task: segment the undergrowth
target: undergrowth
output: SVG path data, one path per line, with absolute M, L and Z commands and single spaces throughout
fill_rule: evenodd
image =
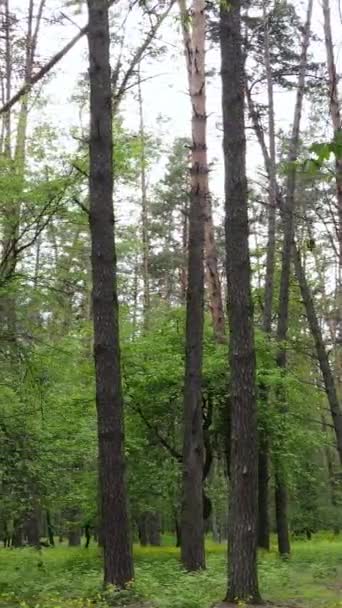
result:
M 226 547 L 208 541 L 207 546 L 207 570 L 197 574 L 190 575 L 182 571 L 179 562 L 179 551 L 169 544 L 160 548 L 135 548 L 135 579 L 126 591 L 120 593 L 110 589 L 104 594 L 101 589 L 101 559 L 97 547 L 73 549 L 62 545 L 52 549 L 44 549 L 40 552 L 28 548 L 13 550 L 0 548 L 0 608 L 107 608 L 111 606 L 138 606 L 142 602 L 147 602 L 154 608 L 208 608 L 224 597 L 226 582 Z M 293 554 L 289 561 L 280 561 L 274 548 L 269 554 L 259 554 L 260 587 L 264 598 L 282 604 L 315 608 L 342 608 L 342 539 L 321 536 L 310 541 L 298 541 L 293 544 Z

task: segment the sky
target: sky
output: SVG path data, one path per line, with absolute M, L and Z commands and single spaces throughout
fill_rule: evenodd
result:
M 158 40 L 168 49 L 162 59 L 144 61 L 141 69 L 142 77 L 147 79 L 142 86 L 146 130 L 161 138 L 166 148 L 176 136 L 190 136 L 191 109 L 187 89 L 187 79 L 176 6 L 167 21 L 158 32 Z M 70 135 L 71 128 L 79 125 L 80 119 L 86 128 L 88 119 L 87 115 L 80 115 L 76 103 L 72 101 L 72 96 L 76 91 L 78 82 L 87 69 L 87 41 L 84 37 L 56 67 L 42 91 L 48 102 L 44 108 L 33 109 L 30 123 L 32 127 L 44 121 L 57 128 L 66 150 L 71 150 L 75 144 Z M 46 20 L 43 25 L 39 48 L 39 56 L 42 63 L 46 61 L 77 33 L 77 29 L 86 23 L 87 17 L 84 4 L 79 14 L 63 0 L 47 0 Z M 208 128 L 208 156 L 213 165 L 210 176 L 211 190 L 215 197 L 223 198 L 223 177 L 220 79 L 218 74 L 209 80 L 207 88 Z M 292 122 L 294 99 L 294 94 L 282 91 L 275 94 L 277 128 L 288 130 Z M 342 28 L 338 0 L 331 0 L 332 19 L 336 58 L 339 70 L 342 65 Z M 138 128 L 138 105 L 130 91 L 121 107 L 126 127 L 133 130 Z M 258 147 L 249 134 L 247 165 L 249 173 L 254 176 L 262 163 Z M 128 45 L 135 47 L 139 41 L 139 26 L 136 14 L 127 22 L 126 39 Z M 315 0 L 312 25 L 314 33 L 321 37 L 323 33 L 323 20 L 320 0 Z M 207 69 L 215 68 L 219 70 L 219 49 L 208 50 L 206 59 Z M 312 48 L 315 60 L 325 61 L 324 44 L 315 42 Z M 27 9 L 28 0 L 11 0 L 19 15 L 23 18 Z M 163 165 L 154 167 L 150 180 L 157 181 L 161 177 Z M 304 19 L 306 2 L 296 0 L 296 5 Z M 303 125 L 307 123 L 308 106 L 306 104 Z M 163 122 L 157 121 L 162 114 Z M 116 56 L 113 50 L 113 63 Z M 122 214 L 126 215 L 125 210 L 121 209 Z

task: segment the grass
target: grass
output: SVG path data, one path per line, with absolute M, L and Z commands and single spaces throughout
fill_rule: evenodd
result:
M 97 547 L 76 549 L 60 546 L 53 549 L 45 549 L 40 552 L 27 548 L 15 550 L 0 549 L 0 608 L 104 608 L 113 603 L 113 593 L 104 596 L 101 591 L 101 561 Z M 147 548 L 135 547 L 135 580 L 130 589 L 124 592 L 115 594 L 115 605 L 120 606 L 135 603 L 137 607 L 141 601 L 149 601 L 154 608 L 208 608 L 224 597 L 226 581 L 225 546 L 207 542 L 207 570 L 198 574 L 190 575 L 182 571 L 179 562 L 179 551 L 168 543 L 160 548 Z M 293 555 L 289 561 L 280 561 L 274 549 L 268 554 L 260 554 L 259 562 L 260 586 L 264 599 L 288 606 L 302 606 L 306 608 L 342 608 L 342 539 L 321 536 L 309 541 L 298 541 L 293 544 Z

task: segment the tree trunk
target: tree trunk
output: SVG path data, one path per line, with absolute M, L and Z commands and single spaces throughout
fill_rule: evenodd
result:
M 283 343 L 287 338 L 288 324 L 289 300 L 289 290 L 292 246 L 294 237 L 294 216 L 295 200 L 296 170 L 294 164 L 297 159 L 299 142 L 300 124 L 302 112 L 307 62 L 307 56 L 310 37 L 310 29 L 313 0 L 309 0 L 308 4 L 306 24 L 303 33 L 302 49 L 301 56 L 294 119 L 291 138 L 289 143 L 288 164 L 289 165 L 286 186 L 286 199 L 284 207 L 283 224 L 284 234 L 282 254 L 282 262 L 280 284 L 278 319 L 277 336 L 279 343 Z M 284 347 L 280 347 L 277 357 L 278 367 L 286 368 L 286 351 Z
M 182 265 L 180 277 L 181 283 L 181 301 L 184 306 L 186 302 L 187 286 L 187 270 L 186 265 L 188 254 L 188 246 L 189 232 L 188 227 L 189 219 L 189 202 L 186 198 L 183 211 L 182 230 Z
M 147 512 L 141 514 L 138 520 L 138 535 L 141 546 L 147 546 L 148 542 L 147 523 Z
M 241 0 L 231 0 L 230 4 L 221 3 L 220 25 L 223 125 L 224 136 L 223 143 L 225 166 L 226 248 L 229 323 L 230 331 L 229 347 L 230 369 L 230 396 L 227 405 L 230 410 L 231 425 L 230 456 L 230 491 L 228 557 L 228 581 L 227 600 L 233 602 L 239 600 L 257 603 L 260 599 L 257 572 L 257 528 L 258 484 L 256 395 L 254 331 L 253 326 L 253 309 L 250 285 L 250 264 L 248 238 L 247 187 L 246 170 L 246 148 L 244 114 L 244 72 L 241 30 Z
M 283 557 L 288 557 L 291 551 L 288 524 L 288 498 L 287 487 L 282 476 L 279 475 L 280 467 L 277 468 L 275 476 L 275 506 L 276 514 L 277 532 L 278 548 L 279 554 Z
M 208 191 L 206 147 L 205 80 L 205 0 L 194 0 L 192 16 L 192 44 L 188 49 L 191 65 L 191 96 L 193 100 L 192 133 L 192 175 L 189 227 L 188 279 L 187 292 L 186 331 L 186 351 L 184 397 L 183 480 L 183 492 L 181 534 L 182 538 L 181 557 L 184 567 L 189 571 L 194 571 L 205 567 L 204 531 L 203 512 L 202 483 L 204 450 L 203 445 L 201 387 L 202 371 L 202 349 L 204 316 L 203 312 L 204 304 L 204 220 Z
M 129 526 L 124 468 L 124 448 L 123 405 L 120 362 L 118 307 L 116 280 L 116 257 L 114 237 L 112 129 L 111 84 L 109 50 L 110 44 L 108 6 L 107 0 L 88 0 L 89 21 L 88 29 L 90 88 L 90 174 L 89 178 L 91 250 L 93 292 L 94 348 L 98 429 L 102 531 L 104 543 L 104 583 L 124 587 L 133 577 L 133 566 Z
M 181 547 L 181 527 L 180 527 L 178 518 L 176 513 L 175 518 L 175 524 L 176 542 L 176 547 Z
M 289 290 L 292 246 L 294 237 L 294 216 L 295 200 L 296 170 L 294 164 L 297 159 L 299 142 L 300 124 L 302 112 L 307 62 L 307 56 L 310 37 L 310 29 L 313 0 L 309 0 L 308 4 L 306 24 L 303 33 L 302 49 L 301 56 L 295 109 L 293 126 L 291 138 L 289 143 L 288 164 L 289 165 L 287 177 L 286 190 L 286 199 L 284 208 L 283 225 L 284 232 L 280 286 L 278 318 L 277 338 L 280 343 L 284 342 L 287 337 L 288 325 L 289 300 Z M 286 348 L 280 347 L 277 358 L 279 367 L 286 368 Z
M 338 220 L 337 228 L 338 238 L 338 279 L 336 293 L 337 323 L 336 333 L 337 337 L 335 348 L 336 373 L 335 374 L 338 398 L 342 399 L 342 158 L 336 157 L 335 173 L 336 179 L 336 189 Z M 329 0 L 323 0 L 324 31 L 329 81 L 329 101 L 331 118 L 335 140 L 342 136 L 341 109 L 338 93 L 338 80 L 335 61 L 331 27 L 330 8 L 330 4 Z M 341 463 L 342 457 L 340 452 Z
M 149 208 L 147 194 L 146 171 L 145 140 L 145 135 L 142 92 L 141 87 L 140 67 L 139 66 L 138 77 L 138 91 L 139 113 L 139 130 L 141 151 L 140 156 L 140 169 L 141 191 L 141 224 L 142 246 L 142 265 L 143 287 L 143 317 L 145 331 L 148 327 L 148 317 L 150 310 L 150 298 L 149 275 Z
M 266 260 L 265 292 L 264 299 L 263 329 L 270 337 L 272 332 L 272 321 L 274 278 L 274 268 L 276 244 L 276 206 L 277 194 L 276 171 L 276 155 L 273 88 L 272 69 L 269 44 L 269 27 L 265 1 L 263 7 L 264 35 L 264 60 L 267 83 L 268 105 L 269 154 L 270 159 L 269 174 L 268 211 L 268 236 Z M 270 545 L 269 502 L 268 490 L 269 476 L 269 444 L 266 429 L 261 429 L 259 433 L 258 478 L 259 493 L 258 498 L 258 546 L 269 551 Z M 261 396 L 267 404 L 268 398 L 268 392 L 266 386 Z
M 24 529 L 27 537 L 28 544 L 33 547 L 40 548 L 40 513 L 37 507 L 30 514 L 25 523 Z
M 148 541 L 151 546 L 161 546 L 161 519 L 159 513 L 155 512 L 156 513 L 148 513 L 147 524 L 148 537 Z
M 308 50 L 310 38 L 310 30 L 313 0 L 309 0 L 308 4 L 306 22 L 303 32 L 301 57 L 300 61 L 294 118 L 291 138 L 289 143 L 288 162 L 288 170 L 286 186 L 286 198 L 283 216 L 283 226 L 284 234 L 282 252 L 278 316 L 277 337 L 279 345 L 277 356 L 277 365 L 285 371 L 287 365 L 286 342 L 288 330 L 289 300 L 291 267 L 291 256 L 294 237 L 294 219 L 296 176 L 295 160 L 297 160 L 299 143 L 300 125 L 302 113 Z M 290 542 L 287 521 L 287 494 L 286 481 L 281 467 L 276 467 L 276 509 L 278 544 L 280 555 L 288 555 L 290 551 Z M 283 402 L 282 406 L 285 415 L 286 409 L 286 404 L 283 391 L 279 391 L 279 399 Z
M 330 5 L 329 0 L 323 0 L 324 29 L 328 71 L 329 79 L 329 98 L 331 119 L 335 138 L 341 135 L 342 130 L 341 117 L 341 109 L 338 94 L 338 81 L 335 62 L 331 28 L 330 9 Z M 342 158 L 336 158 L 336 184 L 339 224 L 338 228 L 339 246 L 339 253 L 340 257 L 339 262 L 340 268 L 342 265 Z
M 211 200 L 209 190 L 209 185 L 207 165 L 206 144 L 206 132 L 204 132 L 202 162 L 205 163 L 206 171 L 202 176 L 204 182 L 206 179 L 205 188 L 207 192 L 205 202 L 205 219 L 204 232 L 205 254 L 206 278 L 209 294 L 209 304 L 215 336 L 218 341 L 223 341 L 225 333 L 225 324 L 221 285 L 218 268 L 218 260 L 214 226 L 213 221 Z M 194 108 L 200 89 L 198 89 L 195 73 L 193 69 L 193 40 L 195 23 L 193 21 L 192 33 L 192 37 L 189 25 L 189 17 L 186 0 L 178 0 L 179 5 L 184 47 L 184 52 L 188 76 L 188 80 L 191 103 Z M 204 96 L 201 111 L 206 120 L 206 101 Z M 204 88 L 206 84 L 205 70 L 201 76 Z M 203 55 L 204 51 L 205 37 L 203 41 Z M 205 23 L 205 14 L 203 18 Z
M 258 534 L 258 546 L 266 550 L 270 550 L 270 535 L 269 512 L 269 493 L 268 489 L 269 475 L 269 448 L 267 436 L 265 432 L 259 432 L 258 464 Z
M 218 342 L 224 342 L 225 338 L 225 323 L 221 284 L 218 268 L 218 259 L 214 227 L 212 213 L 212 207 L 210 197 L 208 197 L 207 201 L 205 217 L 205 253 L 206 275 L 206 281 L 208 286 L 209 298 L 209 305 L 215 337 Z
M 17 548 L 22 547 L 23 545 L 23 526 L 21 522 L 14 522 L 14 528 L 12 536 L 11 546 Z
M 11 97 L 12 71 L 12 59 L 11 36 L 11 16 L 9 8 L 9 0 L 5 0 L 5 33 L 4 31 L 5 39 L 5 64 L 6 86 L 5 102 L 8 103 Z M 3 118 L 4 122 L 5 135 L 4 144 L 4 149 L 6 157 L 9 159 L 11 158 L 11 112 L 7 111 Z
M 70 547 L 77 547 L 81 545 L 81 529 L 82 528 L 78 527 L 77 528 L 73 528 L 69 530 L 68 535 L 68 543 Z
M 48 537 L 50 546 L 54 547 L 55 546 L 54 535 L 54 529 L 51 520 L 51 515 L 49 510 L 47 510 L 46 513 L 46 518 Z
M 85 548 L 89 548 L 89 547 L 91 540 L 91 527 L 89 523 L 85 525 L 85 535 L 86 539 Z
M 334 470 L 334 463 L 330 448 L 327 443 L 324 450 L 327 468 L 328 476 L 330 487 L 330 499 L 334 514 L 337 513 L 338 505 L 338 494 L 339 480 Z M 333 523 L 333 531 L 336 536 L 340 533 L 340 527 L 338 519 Z M 322 431 L 327 434 L 327 426 L 324 415 L 322 413 Z
M 80 546 L 81 542 L 81 521 L 80 523 L 81 516 L 80 511 L 78 507 L 71 507 L 66 510 L 65 514 L 67 522 L 66 528 L 69 546 Z
M 132 334 L 133 340 L 136 336 L 137 331 L 138 311 L 138 300 L 139 278 L 139 268 L 138 253 L 135 254 L 134 267 L 133 292 L 133 302 L 132 306 L 133 306 L 132 330 Z

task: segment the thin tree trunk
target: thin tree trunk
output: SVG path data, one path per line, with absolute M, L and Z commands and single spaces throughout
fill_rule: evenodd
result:
M 141 223 L 142 245 L 142 265 L 143 287 L 143 318 L 145 331 L 148 327 L 148 317 L 150 310 L 150 297 L 149 274 L 149 208 L 147 194 L 146 171 L 145 138 L 145 133 L 143 107 L 143 102 L 141 86 L 140 68 L 139 67 L 138 76 L 138 92 L 139 114 L 139 119 L 140 123 L 139 127 L 140 143 L 141 148 L 140 157 L 141 200 Z
M 339 481 L 335 473 L 334 469 L 334 465 L 330 447 L 327 444 L 324 449 L 327 468 L 330 487 L 330 495 L 331 505 L 334 511 L 337 513 L 338 503 L 338 489 Z M 333 527 L 334 534 L 337 535 L 340 533 L 340 527 L 338 519 L 334 522 Z M 327 426 L 325 418 L 322 413 L 322 429 L 324 433 L 327 433 Z
M 148 513 L 147 521 L 148 541 L 151 546 L 161 546 L 161 518 L 159 513 L 156 512 L 152 513 Z
M 124 469 L 124 451 L 123 404 L 120 361 L 118 308 L 116 276 L 116 257 L 114 237 L 112 129 L 111 84 L 109 51 L 110 43 L 108 5 L 107 0 L 88 0 L 89 22 L 88 31 L 90 87 L 90 175 L 89 179 L 90 201 L 90 217 L 92 277 L 93 289 L 94 350 L 98 428 L 102 529 L 104 545 L 104 583 L 124 587 L 133 577 L 133 565 L 129 527 Z
M 338 81 L 335 62 L 331 29 L 330 8 L 329 0 L 323 0 L 324 30 L 328 72 L 329 78 L 329 99 L 331 119 L 335 138 L 341 135 L 342 130 L 341 117 L 341 109 L 338 94 Z M 336 185 L 339 223 L 338 229 L 339 247 L 339 266 L 342 267 L 342 158 L 336 158 Z
M 259 434 L 258 457 L 258 547 L 268 550 L 270 549 L 270 534 L 269 511 L 269 479 L 270 475 L 269 470 L 269 444 L 266 431 L 260 431 Z
M 27 538 L 28 544 L 36 548 L 40 548 L 40 511 L 38 505 L 35 504 L 25 523 L 25 526 L 24 526 Z
M 88 522 L 85 526 L 85 535 L 86 539 L 85 548 L 89 548 L 91 540 L 91 527 L 89 523 Z
M 78 507 L 71 507 L 66 510 L 65 514 L 67 522 L 66 528 L 69 546 L 80 546 L 81 542 L 81 534 L 80 511 Z
M 269 44 L 269 27 L 265 1 L 263 7 L 264 33 L 264 60 L 267 83 L 268 103 L 269 156 L 270 160 L 268 204 L 268 236 L 266 260 L 265 292 L 264 301 L 263 330 L 271 337 L 272 329 L 273 294 L 274 288 L 274 269 L 276 242 L 276 200 L 277 194 L 276 171 L 276 156 L 275 133 L 274 108 L 273 88 L 272 69 Z M 258 466 L 259 475 L 258 480 L 259 489 L 258 512 L 258 545 L 262 548 L 269 550 L 270 546 L 269 501 L 268 487 L 269 483 L 269 443 L 266 430 L 260 430 L 259 435 L 259 443 Z M 267 403 L 268 397 L 268 392 L 266 388 L 262 392 L 262 396 Z
M 274 270 L 276 239 L 276 211 L 277 193 L 276 170 L 276 154 L 275 131 L 274 108 L 272 71 L 269 43 L 269 32 L 268 21 L 264 2 L 263 6 L 264 32 L 264 58 L 267 82 L 268 100 L 268 119 L 269 141 L 269 150 L 270 166 L 269 170 L 268 217 L 268 238 L 266 260 L 265 294 L 264 303 L 263 328 L 267 334 L 271 334 L 272 326 L 273 295 L 274 287 Z
M 81 544 L 81 530 L 79 527 L 78 529 L 74 529 L 69 531 L 68 534 L 68 541 L 69 547 L 79 547 Z
M 147 521 L 147 512 L 143 512 L 140 516 L 138 520 L 138 535 L 141 546 L 147 546 L 148 542 Z
M 5 21 L 4 26 L 5 32 L 5 62 L 6 84 L 6 96 L 5 98 L 7 104 L 11 97 L 12 68 L 12 60 L 11 37 L 11 15 L 9 9 L 9 0 L 5 0 Z M 6 155 L 9 160 L 11 157 L 11 113 L 9 109 L 5 114 L 4 118 L 5 130 L 5 142 L 4 146 Z
M 205 221 L 204 232 L 205 254 L 206 278 L 209 294 L 209 303 L 215 336 L 218 341 L 224 341 L 225 329 L 224 310 L 223 306 L 221 285 L 218 267 L 218 260 L 214 226 L 213 221 L 211 200 L 209 190 L 208 170 L 203 175 L 203 180 L 206 179 L 205 187 L 207 192 L 205 204 Z M 186 0 L 178 0 L 180 12 L 182 31 L 183 35 L 184 51 L 188 76 L 188 80 L 191 102 L 193 107 L 198 92 L 196 87 L 193 83 L 194 73 L 192 65 L 194 59 L 192 56 L 192 37 L 189 25 L 189 17 Z M 205 134 L 203 156 L 203 161 L 207 167 L 206 142 L 206 132 Z M 204 104 L 202 110 L 206 120 L 206 104 L 204 98 Z M 204 71 L 203 76 L 203 82 L 205 87 L 206 76 Z
M 23 546 L 23 526 L 21 522 L 14 522 L 14 529 L 11 541 L 11 546 L 14 547 L 18 548 Z
M 139 273 L 139 269 L 138 254 L 135 255 L 134 266 L 133 291 L 133 308 L 132 329 L 132 333 L 134 339 L 137 331 L 138 309 L 138 289 Z
M 187 273 L 186 262 L 188 254 L 188 245 L 189 229 L 188 231 L 189 207 L 188 200 L 186 200 L 183 212 L 182 231 L 182 257 L 181 280 L 181 302 L 185 304 L 186 303 L 187 283 Z
M 282 468 L 276 464 L 275 466 L 276 470 L 275 475 L 275 509 L 277 530 L 278 550 L 280 555 L 285 558 L 290 555 L 291 548 L 290 544 L 288 520 L 288 497 L 287 486 L 280 472 Z
M 177 548 L 181 547 L 181 526 L 180 528 L 178 517 L 176 512 L 175 517 L 175 524 L 176 542 L 176 546 Z
M 256 603 L 260 601 L 257 572 L 257 528 L 258 482 L 256 388 L 256 367 L 253 322 L 253 309 L 250 284 L 251 277 L 248 238 L 248 229 L 245 126 L 244 121 L 244 72 L 241 30 L 241 0 L 232 0 L 221 4 L 220 23 L 223 125 L 224 137 L 223 144 L 225 165 L 226 245 L 229 325 L 230 329 L 229 349 L 230 367 L 230 396 L 226 406 L 230 409 L 231 424 L 230 449 L 230 491 L 228 557 L 228 581 L 227 600 L 233 602 L 240 600 Z
M 191 95 L 193 102 L 192 131 L 192 176 L 190 208 L 187 301 L 186 322 L 186 351 L 184 397 L 184 431 L 182 460 L 183 464 L 183 492 L 181 534 L 181 557 L 184 567 L 189 571 L 194 571 L 205 567 L 202 477 L 204 452 L 203 443 L 201 386 L 202 374 L 202 352 L 204 313 L 204 221 L 208 191 L 206 147 L 205 77 L 205 0 L 194 0 L 192 11 L 192 44 L 187 50 L 190 56 L 191 74 Z
M 49 510 L 47 508 L 46 514 L 46 518 L 48 537 L 50 546 L 54 547 L 55 546 L 54 535 L 54 531 L 53 526 L 51 520 L 51 515 Z
M 338 236 L 338 277 L 336 295 L 337 321 L 337 338 L 335 348 L 335 361 L 336 371 L 335 375 L 338 397 L 342 399 L 342 158 L 336 157 L 336 192 L 338 212 L 338 224 L 337 228 Z M 334 136 L 336 140 L 342 136 L 341 109 L 338 93 L 338 80 L 335 61 L 331 28 L 330 5 L 329 0 L 323 0 L 322 9 L 323 7 L 325 44 L 326 50 L 329 81 L 329 100 L 331 120 L 334 132 Z
M 308 0 L 306 23 L 303 31 L 302 46 L 292 133 L 289 144 L 288 163 L 288 170 L 286 186 L 286 199 L 283 214 L 283 222 L 284 236 L 283 241 L 279 299 L 277 335 L 279 346 L 277 357 L 277 365 L 285 371 L 287 364 L 287 356 L 285 343 L 287 338 L 288 328 L 289 302 L 292 248 L 294 237 L 294 217 L 295 201 L 296 171 L 294 163 L 297 159 L 298 153 L 301 116 L 302 114 L 308 51 L 310 36 L 310 30 L 313 0 Z M 290 552 L 290 542 L 287 517 L 287 506 L 288 502 L 286 482 L 282 468 L 278 460 L 275 464 L 275 490 L 278 545 L 280 555 L 287 556 Z M 284 414 L 286 411 L 286 404 L 284 400 L 284 395 L 279 394 L 279 398 L 283 403 Z
M 294 239 L 294 220 L 295 198 L 296 172 L 294 164 L 297 159 L 299 142 L 300 124 L 302 112 L 305 82 L 305 77 L 307 66 L 307 56 L 310 37 L 310 29 L 313 0 L 309 0 L 308 4 L 307 17 L 303 34 L 302 49 L 295 108 L 294 119 L 291 138 L 289 143 L 288 164 L 288 171 L 286 187 L 286 198 L 283 213 L 283 222 L 284 234 L 282 256 L 282 263 L 280 285 L 277 337 L 280 344 L 287 339 L 288 323 L 289 301 L 289 292 L 292 244 Z M 280 347 L 277 358 L 279 367 L 286 368 L 286 351 L 284 347 Z

